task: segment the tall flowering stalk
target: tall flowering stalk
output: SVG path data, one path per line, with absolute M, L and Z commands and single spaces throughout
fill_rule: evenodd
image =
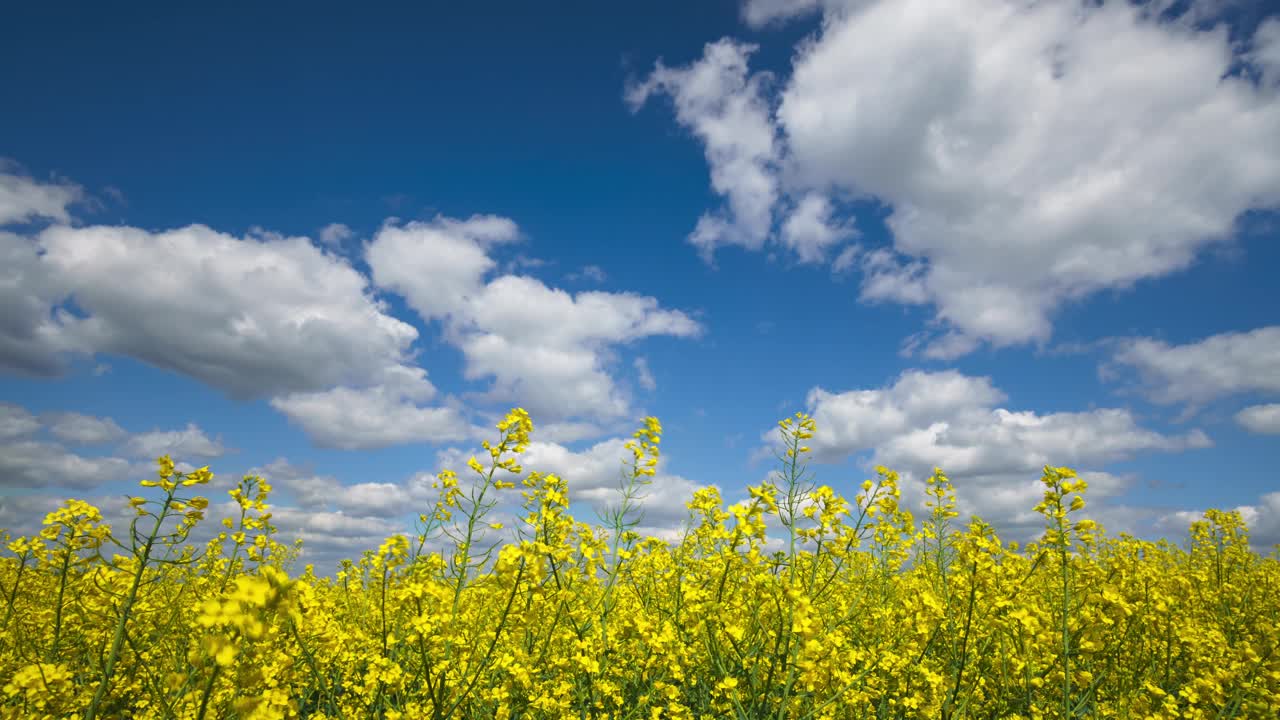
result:
M 203 519 L 208 502 L 203 497 L 185 498 L 178 496 L 179 489 L 208 483 L 214 476 L 206 466 L 186 475 L 177 473 L 172 459 L 166 455 L 158 459 L 158 479 L 140 481 L 141 487 L 160 487 L 164 496 L 158 501 L 134 498 L 129 503 L 137 512 L 137 516 L 130 525 L 127 566 L 132 565 L 132 578 L 125 596 L 118 610 L 118 618 L 93 696 L 84 714 L 84 720 L 94 720 L 105 698 L 119 660 L 130 618 L 147 570 L 154 559 L 153 555 L 158 542 L 171 548 L 183 544 L 194 525 Z M 149 517 L 153 520 L 151 530 L 143 535 L 138 528 L 138 520 Z M 177 525 L 166 534 L 162 533 L 166 521 L 177 518 Z

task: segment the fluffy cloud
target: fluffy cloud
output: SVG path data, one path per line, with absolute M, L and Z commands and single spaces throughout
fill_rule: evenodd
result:
M 343 483 L 333 476 L 320 474 L 310 467 L 278 458 L 269 463 L 249 470 L 248 474 L 261 476 L 272 485 L 272 521 L 280 532 L 279 539 L 286 544 L 300 538 L 303 542 L 302 562 L 314 564 L 318 573 L 325 574 L 333 571 L 341 559 L 358 559 L 362 552 L 376 548 L 389 536 L 413 531 L 407 520 L 412 514 L 426 510 L 428 497 L 426 481 L 417 475 L 402 483 Z M 235 505 L 229 505 L 218 512 L 235 515 Z
M 30 375 L 45 376 L 55 375 L 62 370 L 59 353 L 70 348 L 61 326 L 62 314 L 55 315 L 51 309 L 67 295 L 57 278 L 41 260 L 37 245 L 25 237 L 0 231 L 0 370 Z
M 77 445 L 95 445 L 117 441 L 127 434 L 112 418 L 100 418 L 76 412 L 51 413 L 46 422 L 51 433 L 62 441 Z
M 987 378 L 969 377 L 954 371 L 935 373 L 913 371 L 902 374 L 889 388 L 851 391 L 835 394 L 816 387 L 808 395 L 807 406 L 822 430 L 810 443 L 816 458 L 822 461 L 834 461 L 859 450 L 873 447 L 911 429 L 936 421 L 956 418 L 975 409 L 987 409 L 1007 399 Z
M 598 283 L 602 283 L 606 281 L 608 276 L 604 269 L 596 265 L 587 265 L 582 268 L 580 272 L 572 273 L 567 278 L 571 280 L 583 280 Z
M 747 0 L 743 3 L 742 18 L 750 25 L 757 28 L 773 23 L 797 18 L 822 10 L 832 16 L 839 16 L 858 11 L 866 6 L 874 4 L 878 0 Z M 1134 9 L 1142 18 L 1155 19 L 1190 27 L 1218 18 L 1233 5 L 1240 4 L 1243 0 L 1141 0 L 1134 3 Z
M 1261 145 L 1280 153 L 1280 106 L 1239 78 L 1220 79 L 1232 61 L 1225 31 L 1189 33 L 1142 19 L 1134 8 L 1114 2 L 1082 14 L 1067 4 L 1016 5 L 1002 0 L 983 0 L 938 7 L 932 2 L 879 3 L 831 23 L 818 42 L 801 54 L 777 114 L 803 176 L 809 183 L 842 187 L 883 198 L 895 206 L 889 222 L 902 267 L 893 284 L 885 274 L 865 297 L 933 303 L 939 319 L 955 331 L 999 345 L 1048 339 L 1051 313 L 1065 300 L 1183 269 L 1205 245 L 1229 237 L 1235 218 L 1246 209 L 1280 202 L 1280 163 L 1256 161 L 1251 155 Z M 1116 70 L 1147 65 L 1142 56 L 1166 69 L 1160 76 Z M 886 65 L 905 72 L 882 73 Z
M 782 224 L 780 234 L 781 244 L 793 251 L 801 263 L 815 263 L 824 261 L 828 255 L 828 250 L 839 245 L 856 234 L 851 221 L 841 221 L 833 218 L 833 209 L 828 199 L 821 194 L 811 193 L 804 196 Z
M 1271 492 L 1261 496 L 1256 503 L 1223 509 L 1238 511 L 1248 525 L 1250 532 L 1250 543 L 1261 553 L 1267 553 L 1280 543 L 1280 492 Z M 1204 510 L 1179 511 L 1162 515 L 1157 521 L 1157 526 L 1171 533 L 1185 533 L 1191 523 L 1203 520 Z
M 24 408 L 13 404 L 0 403 L 0 487 L 31 489 L 57 487 L 85 490 L 130 477 L 150 475 L 150 466 L 121 457 L 82 455 L 69 450 L 62 444 L 37 436 L 46 432 L 61 441 L 77 445 L 94 445 L 125 440 L 120 450 L 132 456 L 150 459 L 169 452 L 179 461 L 193 457 L 217 458 L 226 452 L 219 441 L 211 440 L 194 423 L 179 431 L 152 431 L 131 436 L 113 420 L 72 412 L 49 412 L 37 417 Z M 180 471 L 188 471 L 194 467 L 180 462 Z
M 470 308 L 469 324 L 460 328 L 460 346 L 467 359 L 466 376 L 472 379 L 494 377 L 491 397 L 517 397 L 535 416 L 557 421 L 571 414 L 607 419 L 629 413 L 629 402 L 604 367 L 610 347 L 654 335 L 692 336 L 699 332 L 699 326 L 680 311 L 661 310 L 655 298 L 628 293 L 584 292 L 574 296 L 528 277 L 502 276 L 487 284 Z
M 502 218 L 484 216 L 462 221 L 439 219 L 432 222 L 385 226 L 365 249 L 375 282 L 402 295 L 423 319 L 443 321 L 446 339 L 464 352 L 464 376 L 470 380 L 493 379 L 486 399 L 517 402 L 539 418 L 558 423 L 576 417 L 590 419 L 613 419 L 629 413 L 629 401 L 607 370 L 615 346 L 654 335 L 695 336 L 702 328 L 682 312 L 662 309 L 655 298 L 630 293 L 584 292 L 574 295 L 530 277 L 509 274 L 486 278 L 497 266 L 487 252 L 496 244 L 513 242 L 520 237 L 514 224 Z
M 418 368 L 395 368 L 385 373 L 383 382 L 366 388 L 339 387 L 320 392 L 293 394 L 272 399 L 270 404 L 304 429 L 319 446 L 351 450 L 379 448 L 397 444 L 459 440 L 469 435 L 470 430 L 461 412 L 452 407 L 424 407 L 419 404 L 431 400 L 437 391 L 426 378 L 426 372 Z
M 70 227 L 64 205 L 74 199 L 67 186 L 44 185 L 6 174 L 5 186 L 16 218 L 45 217 L 56 222 L 32 236 L 0 232 L 0 369 L 48 377 L 62 372 L 67 354 L 119 354 L 192 377 L 241 400 L 264 398 L 324 446 L 358 450 L 402 443 L 455 441 L 471 434 L 458 398 L 439 398 L 411 349 L 419 331 L 389 314 L 373 285 L 401 294 L 425 321 L 439 324 L 445 340 L 464 353 L 466 380 L 492 380 L 481 399 L 525 405 L 544 419 L 560 423 L 619 418 L 629 413 L 629 398 L 609 374 L 617 346 L 654 335 L 692 336 L 701 328 L 681 312 L 662 309 L 654 298 L 628 293 L 586 292 L 574 296 L 527 277 L 495 273 L 500 267 L 490 252 L 521 239 L 517 226 L 509 219 L 489 215 L 406 223 L 389 221 L 363 249 L 374 283 L 344 258 L 322 249 L 305 237 L 286 237 L 255 229 L 242 239 L 198 225 L 161 232 L 128 227 Z M 337 224 L 322 229 L 320 243 L 332 245 L 351 238 L 350 228 Z M 41 197 L 63 198 L 63 205 L 35 202 Z
M 751 228 L 739 245 L 759 249 L 769 234 L 768 220 L 789 197 L 873 197 L 891 207 L 892 252 L 867 256 L 863 300 L 927 304 L 935 309 L 938 342 L 916 342 L 932 357 L 954 357 L 987 342 L 997 346 L 1046 341 L 1052 334 L 1052 315 L 1065 302 L 1187 268 L 1207 246 L 1230 240 L 1236 218 L 1249 209 L 1275 208 L 1280 197 L 1280 95 L 1230 70 L 1244 58 L 1270 74 L 1280 32 L 1271 21 L 1261 27 L 1246 53 L 1231 45 L 1226 28 L 1196 29 L 1220 4 L 1196 2 L 1190 11 L 1167 1 L 1147 8 L 1116 0 L 1093 5 L 982 0 L 938 4 L 929 0 L 822 2 L 815 0 L 756 0 L 745 5 L 745 18 L 755 24 L 823 8 L 822 30 L 799 45 L 772 114 L 761 90 L 765 78 L 745 69 L 752 47 L 722 39 L 686 69 L 659 68 L 629 96 L 635 103 L 662 89 L 676 100 L 676 119 L 704 140 L 715 189 L 730 198 L 735 228 Z M 793 242 L 800 258 L 811 246 Z M 806 217 L 803 199 L 792 219 Z
M 0 251 L 18 260 L 26 272 L 13 289 L 0 285 L 0 293 L 16 295 L 22 306 L 0 332 L 0 350 L 13 349 L 4 336 L 27 343 L 27 353 L 7 352 L 4 362 L 11 367 L 27 365 L 54 371 L 56 350 L 125 354 L 158 367 L 186 374 L 243 399 L 325 389 L 344 382 L 359 382 L 401 362 L 417 334 L 413 327 L 390 316 L 371 295 L 365 278 L 342 260 L 323 253 L 304 238 L 236 238 L 199 225 L 158 233 L 127 227 L 52 227 L 42 231 L 35 242 L 15 236 L 0 237 Z M 53 307 L 72 297 L 80 314 Z M 32 348 L 44 348 L 43 359 Z
M 249 473 L 263 476 L 276 490 L 283 491 L 299 510 L 308 512 L 331 511 L 355 518 L 377 517 L 384 518 L 398 517 L 411 511 L 415 500 L 422 500 L 425 496 L 422 492 L 424 484 L 412 480 L 405 484 L 367 482 L 350 484 L 344 484 L 331 476 L 317 474 L 309 468 L 293 464 L 283 458 L 278 458 L 265 466 L 252 469 Z
M 318 239 L 325 245 L 331 247 L 340 247 L 343 242 L 354 236 L 354 233 L 351 228 L 341 223 L 332 223 L 322 228 L 318 235 Z
M 31 440 L 21 440 L 0 446 L 0 489 L 32 489 L 50 487 L 60 487 L 82 490 L 97 487 L 109 482 L 126 479 L 136 473 L 141 475 L 140 468 L 126 459 L 115 457 L 87 457 L 71 452 L 57 444 Z
M 376 284 L 402 295 L 423 319 L 436 319 L 465 312 L 467 305 L 481 290 L 484 275 L 496 267 L 496 263 L 486 252 L 493 247 L 517 241 L 520 237 L 517 226 L 509 219 L 493 216 L 473 216 L 465 221 L 439 217 L 431 222 L 416 222 L 400 225 L 387 223 L 366 247 L 365 256 Z
M 139 457 L 151 459 L 168 454 L 176 460 L 194 457 L 203 458 L 216 458 L 228 453 L 219 440 L 211 439 L 194 423 L 189 423 L 185 429 L 174 431 L 153 431 L 136 434 L 129 439 L 125 446 L 128 452 Z
M 41 424 L 37 418 L 24 408 L 10 403 L 0 403 L 0 440 L 6 440 L 30 435 L 40 430 Z
M 1280 434 L 1280 403 L 1273 403 L 1247 407 L 1236 414 L 1235 419 L 1241 426 L 1254 433 L 1261 434 Z
M 62 370 L 61 357 L 69 352 L 121 354 L 195 378 L 241 399 L 265 397 L 323 444 L 336 447 L 373 447 L 417 440 L 451 440 L 459 438 L 459 411 L 449 407 L 425 408 L 415 404 L 435 394 L 422 369 L 409 364 L 416 328 L 390 315 L 366 279 L 345 260 L 322 251 L 305 238 L 287 238 L 259 231 L 240 239 L 199 225 L 158 233 L 127 227 L 71 227 L 55 224 L 33 238 L 0 232 L 0 302 L 0 368 L 33 374 L 54 375 Z M 492 237 L 503 232 L 503 222 L 475 221 L 475 236 Z
M 525 467 L 548 473 L 555 473 L 567 481 L 571 502 L 584 504 L 599 514 L 620 502 L 619 490 L 625 468 L 623 463 L 632 457 L 621 437 L 598 442 L 579 452 L 556 443 L 536 441 L 531 443 L 521 461 Z M 688 514 L 685 504 L 702 485 L 663 470 L 666 460 L 662 459 L 649 485 L 641 491 L 640 505 L 643 515 L 643 524 L 651 534 L 660 530 L 671 530 L 680 524 Z
M 281 542 L 290 542 L 296 539 L 303 540 L 302 562 L 315 565 L 317 573 L 326 574 L 336 569 L 337 562 L 344 559 L 358 560 L 363 551 L 376 549 L 388 537 L 410 531 L 406 524 L 396 519 L 350 515 L 343 512 L 321 510 L 315 511 L 292 507 L 273 508 L 272 522 L 278 527 Z
M 642 357 L 635 358 L 634 364 L 637 375 L 637 381 L 643 389 L 652 391 L 656 389 L 657 385 L 656 381 L 649 366 L 646 358 Z
M 0 495 L 0 526 L 13 536 L 29 536 L 37 534 L 43 527 L 43 519 L 69 498 L 68 494 L 36 492 L 17 495 Z M 132 507 L 119 495 L 84 494 L 78 491 L 73 495 L 93 505 L 101 510 L 104 522 L 115 529 L 117 533 L 126 532 L 131 520 L 137 517 Z
M 250 469 L 247 474 L 261 476 L 269 482 L 275 491 L 283 491 L 287 500 L 304 510 L 312 510 L 326 508 L 330 502 L 339 497 L 343 486 L 337 479 L 331 476 L 315 474 L 311 469 L 291 463 L 284 458 L 278 458 L 264 466 Z
M 776 21 L 792 18 L 820 9 L 824 4 L 822 0 L 748 0 L 743 4 L 742 11 L 743 19 L 750 25 L 757 28 Z M 828 2 L 827 5 L 836 5 L 836 2 Z
M 1143 338 L 1122 341 L 1111 362 L 1102 368 L 1104 376 L 1113 377 L 1124 367 L 1135 369 L 1141 384 L 1141 391 L 1152 401 L 1163 404 L 1187 403 L 1198 406 L 1221 397 L 1246 392 L 1280 392 L 1280 364 L 1274 360 L 1280 356 L 1280 326 L 1270 326 L 1247 332 L 1222 333 L 1194 343 L 1172 345 L 1158 340 Z
M 1260 497 L 1257 503 L 1238 508 L 1249 527 L 1251 535 L 1250 539 L 1252 544 L 1269 551 L 1275 546 L 1280 544 L 1280 492 L 1271 492 Z
M 616 488 L 620 481 L 624 460 L 630 457 L 630 452 L 625 449 L 625 439 L 611 438 L 593 444 L 585 450 L 575 451 L 561 444 L 536 440 L 530 443 L 521 460 L 523 466 L 545 473 L 553 473 L 568 481 L 571 495 L 606 488 Z
M 1261 69 L 1263 83 L 1274 84 L 1280 83 L 1280 19 L 1272 18 L 1261 24 L 1255 33 L 1251 58 L 1256 65 Z
M 71 222 L 68 207 L 84 198 L 83 190 L 79 186 L 64 182 L 45 183 L 12 171 L 13 167 L 0 159 L 0 225 L 25 222 L 37 219 L 45 219 L 65 223 Z
M 674 101 L 677 119 L 703 142 L 711 172 L 712 189 L 727 199 L 728 207 L 725 211 L 704 214 L 688 239 L 708 263 L 718 246 L 733 245 L 759 250 L 770 234 L 774 205 L 780 193 L 775 166 L 779 157 L 775 131 L 762 87 L 766 76 L 748 74 L 747 59 L 758 47 L 726 39 L 706 45 L 703 59 L 685 68 L 669 68 L 660 61 L 646 80 L 628 89 L 626 99 L 635 111 L 657 93 L 667 93 Z
M 882 464 L 899 471 L 909 483 L 903 493 L 918 501 L 921 481 L 936 467 L 942 467 L 956 483 L 962 508 L 1010 530 L 1039 524 L 1031 509 L 1041 491 L 1038 480 L 1043 465 L 1071 465 L 1091 482 L 1091 497 L 1119 494 L 1130 480 L 1101 471 L 1098 466 L 1142 452 L 1171 451 L 1207 447 L 1211 441 L 1198 430 L 1179 436 L 1167 436 L 1141 427 L 1127 410 L 1113 409 L 1041 414 L 998 407 L 1009 399 L 985 377 L 972 377 L 953 371 L 935 372 L 907 371 L 885 388 L 832 393 L 817 387 L 809 392 L 807 406 L 819 429 L 810 443 L 815 461 L 835 462 L 855 454 L 869 454 L 870 464 Z M 764 437 L 776 440 L 776 429 Z
M 538 423 L 536 433 L 539 439 L 557 443 L 571 443 L 590 438 L 601 436 L 606 431 L 597 423 L 573 421 L 549 423 Z M 485 437 L 487 433 L 479 436 Z
M 4 528 L 11 536 L 32 535 L 39 532 L 41 528 L 41 521 L 45 515 L 54 509 L 61 498 L 43 494 L 10 495 L 0 496 L 0 528 Z

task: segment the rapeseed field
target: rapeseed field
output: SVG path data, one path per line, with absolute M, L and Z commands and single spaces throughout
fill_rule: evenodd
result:
M 209 468 L 182 474 L 167 455 L 130 504 L 136 517 L 128 527 L 108 527 L 99 508 L 72 499 L 46 517 L 39 535 L 6 539 L 8 552 L 0 563 L 0 716 L 5 718 L 312 719 L 511 718 L 1277 718 L 1280 710 L 1280 562 L 1252 551 L 1239 513 L 1208 511 L 1183 545 L 1108 535 L 1082 515 L 1087 484 L 1069 468 L 1045 467 L 1040 540 L 1022 546 L 1004 541 L 980 518 L 961 523 L 952 484 L 940 469 L 928 481 L 928 503 L 918 519 L 900 503 L 899 477 L 887 468 L 849 491 L 816 483 L 805 462 L 816 423 L 802 413 L 782 421 L 778 473 L 727 508 L 716 489 L 703 489 L 689 499 L 690 523 L 676 540 L 641 537 L 637 531 L 646 485 L 658 461 L 661 426 L 648 417 L 630 442 L 618 504 L 598 523 L 571 517 L 566 479 L 520 466 L 534 426 L 519 408 L 498 424 L 499 437 L 460 476 L 447 470 L 434 479 L 438 501 L 421 515 L 416 536 L 395 536 L 324 578 L 309 566 L 295 570 L 298 547 L 277 542 L 264 479 L 247 476 L 229 493 L 240 511 L 210 532 Z M 494 518 L 505 506 L 523 507 L 517 527 L 503 527 Z

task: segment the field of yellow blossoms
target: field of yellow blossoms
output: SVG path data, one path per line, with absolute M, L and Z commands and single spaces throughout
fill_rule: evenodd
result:
M 598 523 L 580 523 L 569 514 L 566 480 L 519 465 L 533 426 L 518 408 L 498 424 L 499 438 L 460 476 L 446 470 L 435 479 L 440 500 L 419 517 L 418 535 L 393 537 L 328 578 L 294 566 L 299 550 L 274 540 L 266 481 L 246 476 L 230 494 L 240 508 L 208 542 L 195 542 L 212 501 L 198 494 L 213 476 L 207 468 L 180 474 L 167 456 L 131 503 L 137 517 L 129 527 L 107 527 L 98 508 L 73 499 L 48 516 L 38 536 L 10 538 L 0 568 L 0 718 L 957 718 L 1280 718 L 1280 561 L 1252 552 L 1239 514 L 1211 511 L 1191 528 L 1187 546 L 1106 535 L 1080 515 L 1087 485 L 1067 468 L 1045 467 L 1041 540 L 1021 547 L 1003 541 L 983 521 L 958 522 L 952 485 L 940 470 L 928 481 L 929 506 L 919 519 L 899 505 L 898 476 L 883 467 L 847 500 L 838 488 L 816 485 L 803 460 L 816 425 L 804 414 L 782 421 L 776 479 L 750 489 L 749 500 L 726 507 L 714 488 L 694 495 L 684 539 L 670 542 L 636 534 L 646 482 L 657 464 L 661 425 L 649 417 L 630 442 L 617 506 Z M 523 505 L 520 527 L 497 528 L 495 508 Z

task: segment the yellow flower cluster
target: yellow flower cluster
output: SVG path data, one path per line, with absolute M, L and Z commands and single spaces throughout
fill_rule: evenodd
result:
M 815 483 L 806 462 L 819 428 L 803 413 L 779 423 L 779 470 L 728 508 L 716 488 L 700 489 L 689 502 L 690 523 L 674 538 L 641 537 L 645 494 L 660 462 L 661 424 L 647 417 L 621 459 L 618 503 L 596 525 L 573 517 L 567 480 L 521 466 L 534 426 L 519 408 L 498 424 L 499 439 L 467 463 L 471 476 L 444 471 L 434 481 L 438 496 L 412 536 L 397 535 L 326 577 L 292 570 L 299 548 L 275 541 L 266 482 L 251 475 L 229 492 L 239 510 L 204 544 L 191 539 L 210 502 L 184 493 L 211 480 L 207 467 L 184 475 L 164 456 L 147 495 L 128 500 L 136 516 L 126 529 L 109 528 L 98 509 L 74 499 L 48 515 L 41 533 L 10 539 L 0 565 L 0 718 L 315 719 L 518 718 L 944 718 L 1239 718 L 1280 718 L 1280 560 L 1253 552 L 1240 514 L 1213 510 L 1192 526 L 1187 546 L 1108 535 L 1080 516 L 1087 484 L 1068 468 L 1045 467 L 1042 538 L 1019 548 L 977 517 L 961 524 L 952 483 L 940 469 L 925 481 L 927 515 L 919 525 L 902 502 L 899 476 L 884 467 L 851 491 Z M 490 518 L 497 508 L 511 509 L 519 519 L 510 529 Z

